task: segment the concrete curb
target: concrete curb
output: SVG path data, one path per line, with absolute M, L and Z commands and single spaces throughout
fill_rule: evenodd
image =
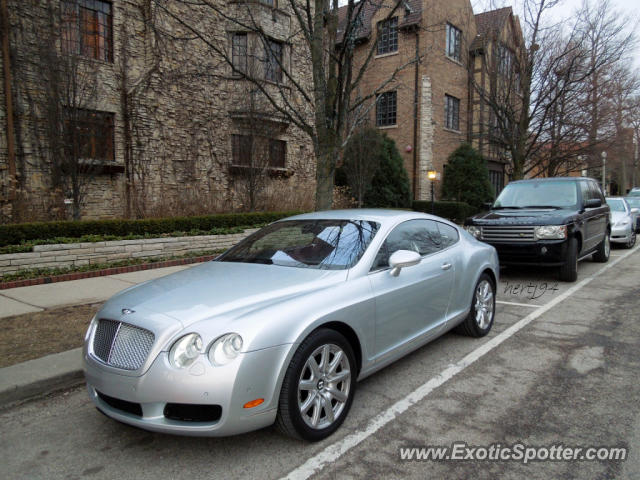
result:
M 0 369 L 0 408 L 32 398 L 42 396 L 64 388 L 69 388 L 81 384 L 84 380 L 82 368 L 82 349 L 78 348 L 64 352 L 50 355 Z

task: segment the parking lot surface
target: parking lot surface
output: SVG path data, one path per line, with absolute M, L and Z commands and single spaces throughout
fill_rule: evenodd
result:
M 635 250 L 614 249 L 609 264 L 600 264 L 587 260 L 580 263 L 577 283 L 559 283 L 554 270 L 502 270 L 494 329 L 487 337 L 477 340 L 450 333 L 359 383 L 353 407 L 339 432 L 320 443 L 311 444 L 285 438 L 271 428 L 231 438 L 192 438 L 155 434 L 119 424 L 95 411 L 82 387 L 1 412 L 0 460 L 3 478 L 53 479 L 108 478 L 129 479 L 188 478 L 192 479 L 279 478 L 559 478 L 640 478 L 640 386 L 637 380 L 640 366 L 640 254 Z M 457 442 L 476 447 L 523 445 L 541 447 L 554 445 L 628 448 L 626 461 L 507 461 L 471 460 L 409 461 L 400 459 L 404 447 L 449 446 Z

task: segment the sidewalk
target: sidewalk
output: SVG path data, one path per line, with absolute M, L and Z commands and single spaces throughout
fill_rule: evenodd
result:
M 190 264 L 150 270 L 144 270 L 128 273 L 48 284 L 0 290 L 0 318 L 45 310 L 65 306 L 80 305 L 105 301 L 116 293 L 133 285 L 191 267 L 197 264 Z M 81 364 L 81 348 L 55 354 L 0 369 L 0 407 L 32 397 L 46 394 L 62 388 L 70 387 L 81 383 L 83 379 Z

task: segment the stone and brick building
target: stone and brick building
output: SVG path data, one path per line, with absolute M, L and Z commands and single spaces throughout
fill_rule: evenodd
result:
M 3 45 L 8 53 L 0 64 L 0 129 L 0 211 L 2 221 L 68 218 L 74 201 L 73 175 L 80 177 L 75 189 L 81 198 L 81 217 L 90 218 L 202 213 L 246 208 L 250 190 L 255 190 L 253 201 L 263 208 L 310 208 L 313 204 L 315 167 L 310 137 L 276 113 L 259 91 L 242 76 L 248 69 L 264 78 L 264 89 L 286 92 L 288 80 L 308 84 L 312 81 L 302 44 L 297 38 L 286 3 L 273 0 L 215 2 L 216 8 L 208 11 L 177 11 L 180 4 L 137 0 L 8 0 L 3 16 Z M 192 41 L 189 29 L 177 22 L 175 15 L 191 15 L 189 22 L 208 32 L 217 55 L 205 43 Z M 269 39 L 267 48 L 251 29 L 241 27 L 249 14 Z M 285 77 L 278 65 L 287 65 L 291 78 Z M 266 178 L 261 185 L 252 173 L 257 171 Z M 12 170 L 17 174 L 15 189 L 10 184 Z M 8 108 L 12 110 L 13 127 L 9 129 Z
M 468 142 L 478 149 L 488 161 L 491 181 L 498 192 L 508 175 L 505 165 L 508 161 L 504 153 L 492 143 L 489 126 L 490 120 L 490 107 L 478 100 L 477 88 L 489 87 L 495 79 L 483 74 L 479 85 L 473 81 L 485 58 L 484 51 L 491 51 L 494 45 L 508 45 L 512 52 L 521 46 L 522 38 L 517 19 L 508 8 L 475 15 L 468 0 L 409 0 L 402 2 L 387 0 L 380 3 L 370 3 L 363 8 L 355 55 L 356 63 L 363 62 L 371 49 L 376 48 L 361 86 L 360 96 L 375 93 L 370 110 L 370 121 L 395 141 L 403 157 L 405 167 L 411 179 L 414 199 L 430 199 L 430 185 L 426 172 L 433 169 L 441 175 L 446 166 L 448 156 L 463 142 Z M 387 82 L 392 75 L 395 80 Z

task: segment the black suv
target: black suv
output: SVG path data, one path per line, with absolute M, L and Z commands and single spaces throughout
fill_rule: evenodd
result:
M 515 181 L 508 184 L 499 195 L 489 211 L 474 216 L 466 220 L 464 228 L 476 238 L 492 245 L 497 249 L 501 265 L 523 265 L 560 266 L 560 280 L 572 282 L 577 279 L 577 260 L 591 254 L 596 262 L 607 262 L 610 250 L 610 210 L 596 181 L 590 178 L 574 177 L 558 177 Z

